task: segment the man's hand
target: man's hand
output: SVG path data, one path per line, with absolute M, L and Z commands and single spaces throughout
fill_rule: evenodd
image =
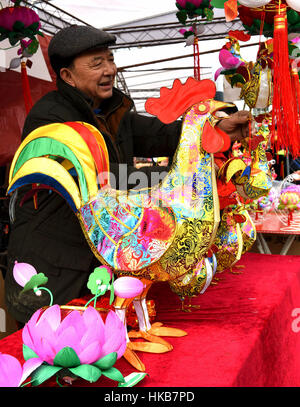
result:
M 300 181 L 300 170 L 296 171 L 292 174 L 294 180 L 296 181 Z
M 219 128 L 229 135 L 232 143 L 236 141 L 240 141 L 249 136 L 249 122 L 252 118 L 250 111 L 238 111 L 225 118 L 221 119 L 221 120 L 217 125 Z M 251 127 L 254 129 L 254 126 Z

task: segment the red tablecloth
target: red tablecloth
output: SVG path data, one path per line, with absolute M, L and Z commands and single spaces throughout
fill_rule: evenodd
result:
M 265 255 L 253 253 L 247 253 L 238 264 L 245 264 L 242 274 L 233 274 L 226 271 L 217 275 L 220 279 L 216 285 L 210 285 L 205 294 L 195 299 L 193 303 L 200 304 L 200 309 L 189 313 L 178 312 L 180 305 L 179 299 L 171 291 L 166 283 L 158 283 L 151 288 L 148 298 L 155 300 L 157 311 L 157 319 L 166 325 L 183 329 L 189 334 L 184 338 L 167 338 L 174 348 L 171 352 L 159 355 L 139 353 L 149 375 L 136 386 L 157 387 L 173 387 L 177 386 L 196 387 L 275 386 L 300 386 L 300 334 L 292 330 L 293 322 L 297 327 L 297 322 L 292 315 L 293 310 L 300 307 L 300 256 Z M 12 354 L 22 360 L 22 349 L 21 332 L 19 331 L 0 341 L 0 352 Z M 135 370 L 122 358 L 115 365 L 125 376 Z M 115 386 L 115 382 L 100 378 L 99 382 L 92 386 Z M 79 379 L 73 386 L 89 385 Z
M 285 234 L 289 235 L 293 234 L 296 235 L 300 235 L 300 210 L 292 212 L 290 219 L 288 212 L 283 210 L 279 211 L 274 212 L 255 212 L 257 213 L 249 212 L 255 224 L 256 230 L 259 233 L 264 233 Z

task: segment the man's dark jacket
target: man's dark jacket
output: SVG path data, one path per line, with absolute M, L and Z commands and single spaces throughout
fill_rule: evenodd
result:
M 41 297 L 37 296 L 31 291 L 20 294 L 22 288 L 14 280 L 12 272 L 15 261 L 29 263 L 40 273 L 44 273 L 48 278 L 47 288 L 53 292 L 55 304 L 63 304 L 88 292 L 86 286 L 90 271 L 100 263 L 95 258 L 86 241 L 76 216 L 66 202 L 56 192 L 38 191 L 38 208 L 34 208 L 33 200 L 30 194 L 31 187 L 24 187 L 18 191 L 16 202 L 14 206 L 14 220 L 12 224 L 8 250 L 8 269 L 5 282 L 6 302 L 9 312 L 18 321 L 25 323 L 35 310 L 49 303 L 49 295 L 43 290 Z M 181 122 L 165 125 L 155 118 L 140 115 L 132 111 L 133 103 L 131 99 L 118 90 L 114 88 L 112 97 L 101 104 L 101 111 L 94 112 L 91 106 L 91 101 L 75 88 L 58 79 L 57 84 L 57 91 L 50 92 L 36 103 L 26 118 L 22 138 L 38 127 L 55 122 L 82 121 L 91 124 L 100 130 L 107 144 L 112 172 L 118 177 L 118 164 L 123 163 L 128 165 L 128 175 L 134 170 L 132 157 L 145 157 L 172 156 L 176 149 L 179 138 Z M 150 168 L 143 169 L 149 175 Z

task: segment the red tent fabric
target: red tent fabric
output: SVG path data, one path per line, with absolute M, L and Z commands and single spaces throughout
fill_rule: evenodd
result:
M 20 143 L 22 130 L 26 116 L 26 112 L 23 95 L 21 73 L 9 70 L 0 73 L 0 158 L 0 166 L 5 166 L 10 164 L 14 154 Z M 47 53 L 48 45 L 51 37 L 45 35 L 45 37 L 39 37 L 40 45 L 52 79 L 52 83 L 47 81 L 28 76 L 33 104 L 45 94 L 55 88 L 55 75 L 50 66 Z M 30 69 L 27 70 L 30 74 Z

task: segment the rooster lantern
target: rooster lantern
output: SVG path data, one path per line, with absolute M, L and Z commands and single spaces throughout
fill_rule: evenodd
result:
M 134 300 L 141 336 L 157 342 L 160 336 L 177 336 L 186 335 L 183 331 L 162 326 L 158 323 L 151 326 L 147 313 L 146 295 L 152 283 L 158 281 L 168 281 L 171 288 L 182 299 L 204 293 L 211 282 L 216 268 L 214 255 L 208 258 L 207 253 L 214 240 L 220 220 L 220 213 L 213 153 L 229 150 L 230 137 L 217 129 L 215 112 L 231 105 L 213 100 L 216 90 L 214 82 L 207 80 L 198 81 L 190 77 L 184 85 L 176 78 L 171 89 L 162 88 L 159 98 L 148 99 L 145 109 L 165 123 L 170 123 L 183 115 L 182 131 L 172 165 L 166 177 L 158 184 L 149 189 L 121 191 L 112 188 L 105 173 L 109 173 L 109 157 L 103 137 L 97 129 L 87 123 L 79 122 L 56 123 L 43 126 L 33 131 L 21 144 L 15 155 L 10 169 L 8 193 L 12 192 L 23 185 L 37 183 L 55 191 L 63 196 L 76 214 L 92 251 L 102 264 L 110 266 L 118 278 L 125 275 L 139 278 L 144 284 L 143 292 Z M 78 178 L 78 184 L 69 172 L 70 167 L 75 168 Z M 57 159 L 62 157 L 66 160 L 60 163 Z

